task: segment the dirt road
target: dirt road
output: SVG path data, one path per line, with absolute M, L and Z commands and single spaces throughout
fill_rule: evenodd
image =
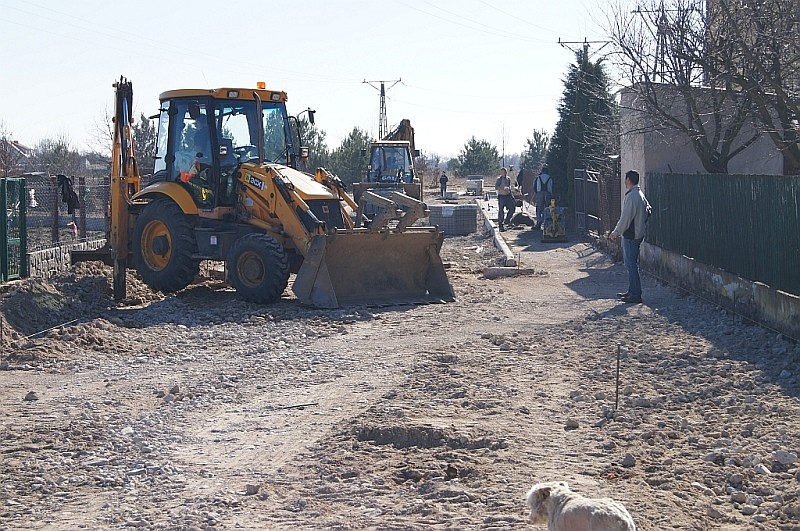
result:
M 102 529 L 130 527 L 176 529 L 523 529 L 527 524 L 524 497 L 533 482 L 561 479 L 585 495 L 614 497 L 626 504 L 641 529 L 797 529 L 800 523 L 798 346 L 783 338 L 646 278 L 644 305 L 620 305 L 613 294 L 625 288 L 624 270 L 586 242 L 543 245 L 529 228 L 503 233 L 529 274 L 488 281 L 479 273 L 499 260 L 487 234 L 447 239 L 443 253 L 458 300 L 451 304 L 324 311 L 305 308 L 289 295 L 271 307 L 239 302 L 212 280 L 165 299 L 132 280 L 134 306 L 112 306 L 106 270 L 86 266 L 51 282 L 32 281 L 7 288 L 3 296 L 4 346 L 0 377 L 0 529 Z M 22 336 L 75 320 L 29 341 Z M 619 398 L 616 379 L 618 350 L 620 363 Z

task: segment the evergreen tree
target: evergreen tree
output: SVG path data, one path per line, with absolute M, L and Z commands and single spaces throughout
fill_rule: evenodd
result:
M 302 140 L 301 144 L 309 148 L 309 159 L 306 171 L 313 172 L 319 167 L 323 167 L 327 168 L 330 164 L 331 154 L 325 140 L 326 132 L 320 129 L 315 125 L 311 124 L 305 116 L 299 118 L 300 125 L 300 129 L 302 136 Z
M 585 50 L 576 54 L 576 63 L 571 66 L 564 82 L 565 90 L 559 105 L 559 119 L 548 149 L 546 158 L 550 173 L 554 179 L 554 191 L 562 206 L 572 206 L 574 191 L 573 175 L 575 169 L 602 171 L 610 167 L 611 161 L 607 156 L 618 153 L 618 123 L 614 102 L 609 90 L 609 82 L 603 66 L 600 62 L 590 63 Z
M 532 137 L 526 140 L 525 148 L 520 158 L 520 169 L 524 169 L 536 171 L 542 166 L 547 155 L 549 143 L 549 138 L 546 130 L 542 129 L 533 131 Z
M 133 123 L 132 129 L 140 175 L 147 175 L 153 173 L 155 160 L 157 132 L 154 124 L 141 112 L 139 123 Z
M 461 176 L 472 175 L 491 175 L 497 172 L 500 166 L 499 155 L 496 147 L 487 141 L 483 140 L 478 140 L 473 136 L 464 146 L 457 158 L 457 170 Z
M 362 173 L 366 168 L 364 159 L 361 155 L 361 149 L 369 149 L 369 136 L 367 132 L 362 130 L 355 126 L 350 134 L 342 141 L 341 145 L 332 152 L 330 165 L 333 172 L 337 174 L 346 185 L 361 181 L 362 177 Z

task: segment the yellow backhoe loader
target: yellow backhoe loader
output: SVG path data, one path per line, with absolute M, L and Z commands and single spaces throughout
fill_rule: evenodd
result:
M 287 93 L 268 89 L 259 83 L 258 88 L 182 89 L 161 93 L 154 175 L 149 184 L 142 188 L 132 134 L 132 83 L 123 77 L 115 85 L 114 137 L 111 182 L 111 226 L 107 246 L 98 252 L 73 252 L 73 262 L 102 259 L 114 265 L 113 282 L 115 300 L 125 299 L 125 270 L 132 264 L 151 289 L 172 293 L 188 286 L 196 278 L 201 260 L 225 261 L 228 280 L 243 300 L 266 304 L 278 300 L 289 283 L 291 273 L 297 273 L 291 289 L 302 303 L 329 309 L 346 304 L 383 304 L 454 300 L 454 295 L 439 255 L 444 236 L 437 228 L 412 226 L 424 213 L 424 205 L 408 205 L 407 197 L 398 198 L 402 205 L 389 198 L 369 197 L 381 205 L 374 219 L 365 219 L 337 176 L 320 167 L 312 174 L 300 171 L 309 149 L 301 145 L 300 121 L 286 112 Z
M 388 196 L 394 191 L 402 193 L 418 200 L 423 200 L 423 187 L 420 175 L 416 173 L 414 166 L 414 159 L 419 156 L 419 152 L 415 147 L 414 129 L 408 119 L 403 119 L 397 127 L 382 139 L 370 141 L 369 150 L 362 150 L 362 157 L 367 158 L 367 165 L 361 182 L 354 183 L 352 187 L 354 201 L 359 202 L 364 191 L 371 191 L 379 195 Z

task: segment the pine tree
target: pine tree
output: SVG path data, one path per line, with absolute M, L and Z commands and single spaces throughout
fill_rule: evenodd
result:
M 152 174 L 154 170 L 155 155 L 156 151 L 157 132 L 154 124 L 146 117 L 144 113 L 141 113 L 139 123 L 134 123 L 132 127 L 139 170 L 142 175 Z
M 520 169 L 524 169 L 536 171 L 541 167 L 546 157 L 550 140 L 546 131 L 544 129 L 533 131 L 532 137 L 526 140 L 525 148 L 520 157 Z
M 499 155 L 496 147 L 485 140 L 477 140 L 473 135 L 464 146 L 457 158 L 457 169 L 461 176 L 472 175 L 488 175 L 496 173 L 499 169 Z
M 362 130 L 355 126 L 350 133 L 332 153 L 330 158 L 331 164 L 331 168 L 345 184 L 352 184 L 356 182 L 360 182 L 362 178 L 362 173 L 366 168 L 366 162 L 361 154 L 361 150 L 368 149 L 370 140 L 367 132 Z
M 546 160 L 551 174 L 554 178 L 554 192 L 559 198 L 561 206 L 572 206 L 574 191 L 573 175 L 575 169 L 582 169 L 601 171 L 610 167 L 611 162 L 608 156 L 618 153 L 618 122 L 614 102 L 609 90 L 609 82 L 603 66 L 600 62 L 593 63 L 588 60 L 587 50 L 576 53 L 576 63 L 571 65 L 564 83 L 565 89 L 559 107 L 559 119 L 549 147 Z

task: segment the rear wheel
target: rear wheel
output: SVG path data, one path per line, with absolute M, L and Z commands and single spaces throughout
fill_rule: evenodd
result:
M 164 292 L 173 292 L 184 288 L 190 284 L 199 272 L 199 261 L 192 256 L 196 254 L 196 243 L 192 226 L 188 218 L 174 202 L 168 199 L 160 199 L 150 202 L 138 217 L 133 235 L 132 246 L 135 267 L 145 283 L 153 289 Z
M 248 234 L 238 239 L 234 244 L 229 254 L 227 266 L 231 283 L 236 290 L 238 296 L 247 301 L 265 304 L 272 303 L 278 300 L 288 284 L 290 269 L 287 254 L 281 245 L 272 237 L 262 234 Z

